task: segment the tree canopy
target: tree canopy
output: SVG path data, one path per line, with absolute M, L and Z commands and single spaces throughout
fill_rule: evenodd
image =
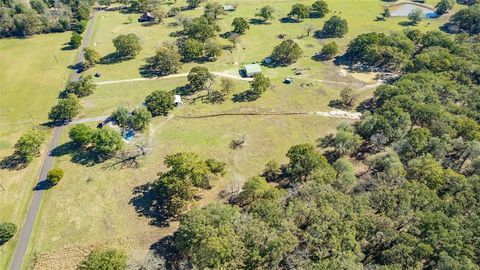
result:
M 110 249 L 96 250 L 92 251 L 78 266 L 78 270 L 122 270 L 126 269 L 127 265 L 127 257 L 126 253 L 122 250 L 115 249 L 109 248 Z
M 174 108 L 174 99 L 173 95 L 169 92 L 161 91 L 155 91 L 145 98 L 145 105 L 150 112 L 152 116 L 159 116 L 163 115 L 164 116 L 168 114 L 168 112 Z
M 348 31 L 348 24 L 346 20 L 336 15 L 335 15 L 326 21 L 324 25 L 322 30 L 322 34 L 324 37 L 333 38 L 339 38 L 344 36 Z
M 74 117 L 80 113 L 82 106 L 78 97 L 74 94 L 68 94 L 66 98 L 60 99 L 57 104 L 52 107 L 50 111 L 48 116 L 52 121 L 56 122 L 60 122 L 71 121 Z
M 140 52 L 142 48 L 141 46 L 139 37 L 135 34 L 134 33 L 130 33 L 128 34 L 124 34 L 120 35 L 113 39 L 113 44 L 116 49 L 116 52 L 119 58 L 127 58 L 125 59 L 133 58 Z
M 275 47 L 271 55 L 271 58 L 273 62 L 277 65 L 282 66 L 286 66 L 294 63 L 302 56 L 303 52 L 303 51 L 297 43 L 292 40 L 285 40 L 280 44 Z

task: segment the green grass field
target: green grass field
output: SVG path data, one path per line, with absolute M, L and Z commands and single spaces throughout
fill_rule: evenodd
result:
M 293 1 L 286 0 L 262 1 L 244 0 L 239 5 L 238 10 L 218 20 L 223 33 L 232 29 L 230 25 L 234 17 L 252 18 L 262 3 L 273 5 L 276 9 L 276 19 L 269 25 L 251 25 L 237 49 L 231 52 L 227 51 L 215 62 L 201 64 L 213 71 L 236 75 L 243 64 L 257 62 L 268 56 L 274 47 L 282 41 L 276 36 L 284 34 L 298 42 L 305 52 L 304 57 L 291 67 L 277 68 L 265 68 L 264 72 L 271 78 L 273 85 L 259 100 L 249 103 L 234 103 L 230 100 L 217 105 L 198 102 L 174 109 L 171 120 L 156 117 L 147 131 L 138 138 L 136 143 L 146 145 L 149 153 L 139 169 L 123 169 L 111 166 L 114 160 L 93 166 L 86 166 L 72 162 L 71 155 L 65 154 L 56 159 L 56 165 L 65 170 L 65 177 L 60 184 L 47 192 L 38 224 L 35 229 L 31 257 L 36 257 L 35 269 L 73 269 L 78 261 L 94 247 L 107 245 L 122 246 L 127 250 L 132 260 L 142 260 L 151 245 L 175 229 L 175 224 L 168 228 L 149 225 L 153 218 L 138 215 L 132 202 L 134 189 L 154 180 L 158 172 L 163 170 L 163 157 L 168 154 L 183 151 L 197 152 L 202 158 L 215 158 L 227 162 L 228 174 L 214 183 L 213 189 L 205 192 L 199 206 L 218 199 L 218 194 L 222 189 L 240 186 L 246 179 L 259 173 L 266 162 L 273 159 L 284 163 L 286 152 L 290 146 L 300 143 L 315 143 L 316 139 L 334 131 L 336 126 L 347 120 L 325 118 L 310 115 L 294 116 L 258 116 L 242 117 L 236 116 L 196 119 L 186 119 L 181 116 L 250 111 L 301 112 L 326 111 L 331 110 L 327 103 L 336 98 L 343 87 L 350 86 L 357 90 L 362 100 L 371 96 L 373 88 L 361 88 L 367 83 L 372 83 L 370 74 L 350 74 L 330 61 L 318 62 L 311 59 L 312 55 L 320 50 L 323 44 L 330 41 L 305 36 L 305 26 L 311 24 L 317 29 L 321 29 L 326 18 L 318 19 L 307 19 L 300 23 L 282 23 L 278 20 L 288 13 Z M 144 64 L 144 59 L 152 55 L 155 47 L 175 40 L 168 34 L 182 29 L 171 25 L 174 19 L 167 19 L 163 24 L 143 26 L 136 22 L 139 14 L 125 14 L 118 12 L 100 12 L 90 45 L 105 56 L 115 51 L 111 40 L 120 34 L 135 33 L 142 39 L 143 49 L 135 59 L 108 65 L 97 65 L 86 74 L 103 73 L 96 81 L 104 81 L 140 78 L 139 68 Z M 146 96 L 154 90 L 169 91 L 186 84 L 186 78 L 167 79 L 99 85 L 94 94 L 82 100 L 84 108 L 79 118 L 109 115 L 115 108 L 121 105 L 132 109 L 142 104 Z M 386 3 L 378 0 L 357 0 L 347 1 L 333 0 L 328 2 L 331 13 L 339 14 L 349 22 L 349 33 L 342 39 L 334 39 L 344 51 L 349 41 L 361 33 L 374 31 L 385 32 L 400 31 L 405 28 L 399 24 L 407 18 L 391 18 L 386 21 L 374 21 Z M 438 29 L 447 19 L 443 17 L 435 20 L 425 20 L 415 27 L 423 31 Z M 228 143 L 239 137 L 246 137 L 247 144 L 242 150 L 231 150 Z M 235 93 L 248 89 L 248 82 L 235 81 L 236 86 Z M 293 85 L 285 85 L 281 82 L 287 75 L 296 79 Z M 203 13 L 201 9 L 184 12 L 187 16 L 197 16 Z M 188 72 L 197 63 L 189 63 L 184 65 L 180 73 Z M 307 69 L 299 76 L 294 75 L 293 68 Z M 63 133 L 62 142 L 68 142 L 67 132 Z M 312 83 L 307 87 L 300 87 L 300 83 Z M 426 1 L 433 6 L 437 0 Z M 309 4 L 314 1 L 294 1 Z M 183 5 L 185 1 L 178 1 L 177 5 Z M 130 16 L 134 23 L 127 23 Z
M 0 40 L 0 159 L 13 153 L 13 146 L 22 133 L 36 125 L 46 122 L 49 109 L 56 101 L 58 94 L 65 82 L 70 72 L 67 68 L 73 61 L 77 51 L 62 50 L 70 37 L 70 33 L 41 35 L 25 39 L 12 39 Z M 0 192 L 0 221 L 11 221 L 21 227 L 26 211 L 44 155 L 34 160 L 25 170 L 0 170 L 0 184 L 6 189 Z M 17 240 L 18 235 L 0 248 L 0 269 L 6 269 Z M 42 152 L 45 153 L 46 143 Z

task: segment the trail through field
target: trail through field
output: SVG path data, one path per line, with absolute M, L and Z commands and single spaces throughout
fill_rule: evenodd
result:
M 221 113 L 201 115 L 171 115 L 167 117 L 167 121 L 161 123 L 164 124 L 173 118 L 184 119 L 196 119 L 211 118 L 231 116 L 281 116 L 304 115 L 310 115 L 326 117 L 331 118 L 339 118 L 357 120 L 361 118 L 362 114 L 358 112 L 350 112 L 342 110 L 334 110 L 326 112 L 324 111 L 306 112 L 255 112 Z M 82 123 L 95 122 L 103 122 L 107 120 L 110 116 L 99 116 L 87 118 L 79 119 L 70 122 L 68 125 L 74 125 Z
M 144 78 L 146 77 L 120 80 L 101 81 L 96 83 L 98 85 L 103 85 L 125 83 L 136 82 L 141 81 L 160 80 L 164 80 L 168 79 L 177 78 L 187 77 L 189 73 L 181 73 L 160 77 L 154 77 Z M 313 80 L 321 83 L 338 84 L 348 86 L 354 86 L 361 87 L 360 90 L 368 89 L 371 88 L 376 87 L 382 84 L 383 82 L 379 80 L 374 84 L 359 83 L 351 82 L 347 82 L 328 80 Z M 228 78 L 241 81 L 252 81 L 254 78 L 247 78 L 225 72 L 210 72 L 214 75 L 220 77 Z
M 140 78 L 136 78 L 120 80 L 103 81 L 95 83 L 98 85 L 106 85 L 111 84 L 126 83 L 142 81 L 157 80 L 162 80 L 176 78 L 187 77 L 189 73 L 182 73 L 178 74 L 174 74 L 166 76 L 160 77 Z M 234 75 L 224 72 L 210 72 L 215 76 L 228 78 L 236 80 L 245 81 L 251 81 L 254 79 L 250 78 L 246 78 Z

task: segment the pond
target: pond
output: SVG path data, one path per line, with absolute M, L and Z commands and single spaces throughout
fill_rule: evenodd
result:
M 391 8 L 391 16 L 394 17 L 402 16 L 403 17 L 407 17 L 409 13 L 413 10 L 418 9 L 422 11 L 426 19 L 427 18 L 435 18 L 439 16 L 433 9 L 431 9 L 421 6 L 413 4 L 407 3 L 403 3 L 405 4 L 400 4 Z

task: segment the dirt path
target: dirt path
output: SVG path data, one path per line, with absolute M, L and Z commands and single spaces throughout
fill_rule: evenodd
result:
M 15 253 L 10 265 L 10 270 L 20 270 L 25 258 L 27 248 L 29 244 L 31 235 L 38 215 L 45 190 L 41 188 L 39 188 L 32 191 L 34 192 L 32 200 L 29 207 L 25 221 L 20 233 L 20 237 L 15 250 Z M 64 126 L 58 126 L 54 128 L 53 135 L 48 148 L 48 154 L 43 163 L 40 173 L 37 186 L 40 187 L 45 180 L 48 172 L 52 167 L 54 158 L 50 152 L 58 146 Z M 94 11 L 88 25 L 88 27 L 82 43 L 78 50 L 80 51 L 76 63 L 83 62 L 83 49 L 88 44 L 93 33 L 95 22 L 98 13 Z M 78 79 L 79 75 L 76 71 L 71 75 L 71 80 L 74 81 Z
M 351 112 L 340 110 L 334 110 L 326 112 L 322 111 L 308 112 L 274 112 L 244 113 L 240 112 L 236 113 L 222 113 L 203 115 L 172 115 L 168 116 L 167 121 L 161 123 L 164 124 L 173 118 L 184 119 L 195 119 L 210 118 L 230 116 L 279 116 L 302 115 L 312 115 L 325 117 L 332 118 L 338 118 L 358 120 L 361 118 L 362 114 L 358 112 Z M 99 116 L 97 117 L 93 117 L 75 120 L 69 123 L 68 125 L 73 125 L 82 123 L 95 122 L 101 122 L 107 120 L 108 116 Z
M 112 84 L 125 83 L 142 81 L 157 80 L 162 80 L 176 78 L 187 77 L 189 73 L 182 73 L 178 74 L 174 74 L 166 76 L 161 77 L 141 78 L 136 78 L 120 80 L 103 81 L 95 83 L 98 85 L 105 85 Z M 228 78 L 236 80 L 245 81 L 250 81 L 254 79 L 250 78 L 245 78 L 223 72 L 210 72 L 215 76 Z

